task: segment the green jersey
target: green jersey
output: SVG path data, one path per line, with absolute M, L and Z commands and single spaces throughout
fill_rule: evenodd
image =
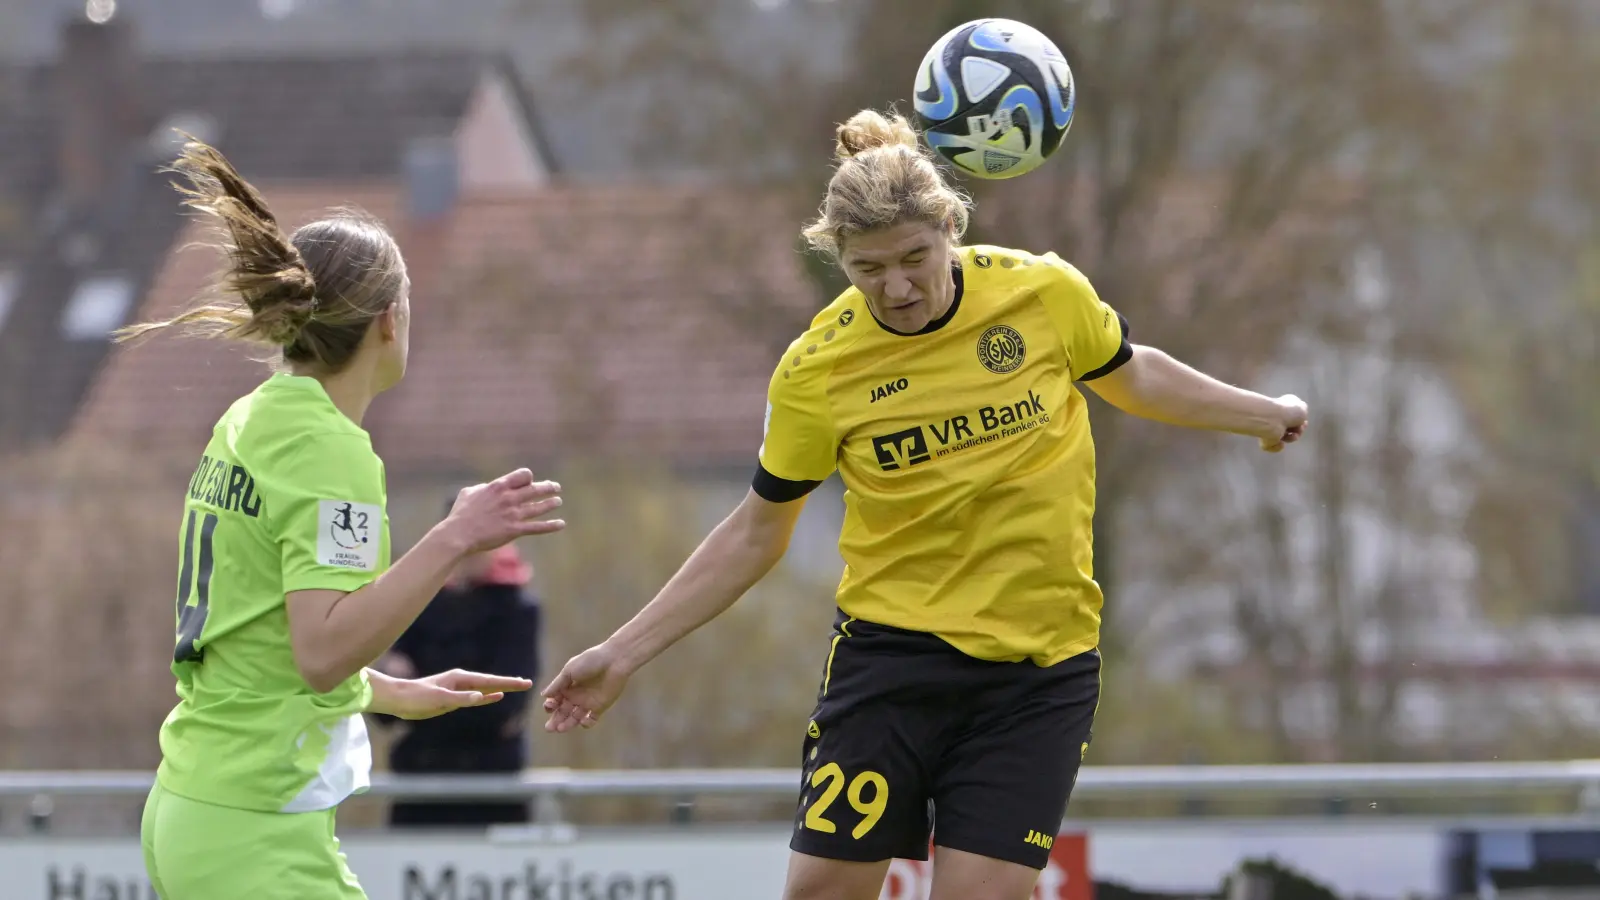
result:
M 374 580 L 388 566 L 390 554 L 384 470 L 367 433 L 338 411 L 316 379 L 278 374 L 233 405 L 221 418 L 191 481 L 181 527 L 174 671 L 179 702 L 161 728 L 159 782 L 172 793 L 217 805 L 264 811 L 303 812 L 329 808 L 370 784 L 371 752 L 362 715 L 372 691 L 363 671 L 323 695 L 311 690 L 299 673 L 292 652 L 285 601 L 289 592 L 313 589 L 353 592 Z

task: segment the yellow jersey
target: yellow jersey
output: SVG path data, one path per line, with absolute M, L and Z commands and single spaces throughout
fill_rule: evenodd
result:
M 954 301 L 945 314 L 914 335 L 893 332 L 876 321 L 863 294 L 851 287 L 814 318 L 810 329 L 791 345 L 772 376 L 755 492 L 773 503 L 795 501 L 838 470 L 847 492 L 839 547 L 846 566 L 837 591 L 837 604 L 848 617 L 936 635 L 975 659 L 1053 664 L 1098 646 L 1103 596 L 1093 577 L 1092 540 L 1096 464 L 1085 400 L 1074 384 L 1113 371 L 1132 356 L 1125 320 L 1099 299 L 1087 278 L 1058 256 L 975 245 L 960 250 Z

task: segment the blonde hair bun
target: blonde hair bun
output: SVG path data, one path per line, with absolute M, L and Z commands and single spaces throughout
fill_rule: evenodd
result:
M 888 116 L 868 108 L 857 113 L 838 127 L 836 134 L 836 155 L 841 160 L 849 159 L 867 151 L 881 147 L 903 146 L 920 153 L 919 136 L 905 117 L 894 113 Z
M 810 246 L 838 263 L 843 243 L 856 235 L 910 221 L 920 222 L 947 233 L 952 243 L 958 245 L 969 223 L 970 199 L 945 181 L 930 151 L 923 146 L 919 135 L 905 118 L 889 110 L 887 115 L 867 108 L 837 127 L 837 163 L 817 218 L 801 231 Z

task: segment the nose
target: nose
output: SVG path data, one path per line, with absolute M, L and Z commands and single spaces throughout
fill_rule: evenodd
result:
M 908 299 L 912 290 L 912 282 L 898 271 L 892 271 L 887 276 L 884 283 L 884 295 L 887 300 L 899 302 Z

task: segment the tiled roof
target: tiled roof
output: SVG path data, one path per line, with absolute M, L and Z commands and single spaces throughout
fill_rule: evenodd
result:
M 236 398 L 250 391 L 269 371 L 265 365 L 250 358 L 267 353 L 211 341 L 195 341 L 163 335 L 112 350 L 76 415 L 68 439 L 144 447 L 179 446 L 198 453 L 215 421 Z M 215 251 L 196 244 L 213 238 L 197 221 L 185 229 L 156 275 L 135 319 L 139 321 L 166 318 L 181 310 L 210 283 L 220 261 Z M 266 188 L 270 205 L 287 229 L 314 219 L 325 209 L 338 204 L 359 207 L 379 217 L 393 217 L 400 198 L 397 188 L 348 185 L 341 188 Z
M 241 56 L 142 60 L 137 67 L 140 90 L 154 128 L 173 115 L 204 115 L 218 126 L 218 146 L 244 171 L 259 179 L 350 179 L 400 175 L 410 139 L 453 134 L 486 68 L 504 66 L 502 58 L 468 51 L 421 51 L 404 54 Z M 0 64 L 0 260 L 6 256 L 7 221 L 37 211 L 54 179 L 58 144 L 54 64 Z
M 150 171 L 127 171 L 118 181 L 114 198 L 78 221 L 77 227 L 49 235 L 56 240 L 44 242 L 15 269 L 17 290 L 0 338 L 0 443 L 8 448 L 52 439 L 61 433 L 105 356 L 105 341 L 99 337 L 76 338 L 64 327 L 72 297 L 94 279 L 111 278 L 137 297 L 147 289 L 181 225 L 174 206 L 174 195 L 165 179 Z
M 633 453 L 680 461 L 745 462 L 759 445 L 766 383 L 778 353 L 818 306 L 819 298 L 803 274 L 793 238 L 798 221 L 782 196 L 702 187 L 627 186 L 549 188 L 517 197 L 465 198 L 453 214 L 423 230 L 398 227 L 414 281 L 411 363 L 406 381 L 374 404 L 366 423 L 391 470 L 461 467 L 488 454 Z M 78 437 L 137 445 L 182 445 L 192 453 L 218 414 L 263 374 L 236 348 L 162 339 L 113 356 L 74 429 Z M 284 221 L 298 224 L 322 207 L 353 201 L 392 221 L 399 198 L 392 190 L 265 188 Z M 159 277 L 143 316 L 169 313 L 203 283 L 213 260 L 202 252 L 176 255 Z
M 20 66 L 0 66 L 0 265 L 22 256 L 32 233 L 30 222 L 33 212 L 41 207 L 54 172 L 53 121 L 49 105 L 51 94 L 49 69 L 39 66 Z
M 797 224 L 781 197 L 709 187 L 614 186 L 553 189 L 521 198 L 468 202 L 437 237 L 438 277 L 422 282 L 415 307 L 412 372 L 374 416 L 374 433 L 396 460 L 425 466 L 460 456 L 464 444 L 479 452 L 572 450 L 633 453 L 670 458 L 750 459 L 759 445 L 766 384 L 779 353 L 820 304 L 801 269 L 793 238 Z
M 220 146 L 240 169 L 259 179 L 348 179 L 400 175 L 410 138 L 453 135 L 486 68 L 503 65 L 499 58 L 471 52 L 423 51 L 401 54 L 230 57 L 225 59 L 148 60 L 143 68 L 151 105 L 168 113 L 202 112 L 219 124 Z
M 0 448 L 13 448 L 59 437 L 105 358 L 104 341 L 72 338 L 59 325 L 70 296 L 89 279 L 103 275 L 125 280 L 137 298 L 144 296 L 180 230 L 178 198 L 158 170 L 175 148 L 148 137 L 170 138 L 170 126 L 192 128 L 217 145 L 251 180 L 304 183 L 401 182 L 413 140 L 454 135 L 487 70 L 504 68 L 503 57 L 472 51 L 421 51 L 403 54 L 230 55 L 225 58 L 136 59 L 127 70 L 92 71 L 101 45 L 85 44 L 77 63 L 0 65 L 0 273 L 9 273 L 17 289 L 0 335 Z M 108 148 L 104 186 L 71 204 L 63 203 L 63 122 L 89 98 L 104 97 L 93 79 L 110 77 L 134 85 L 135 113 L 122 115 L 93 146 Z M 513 78 L 505 79 L 522 114 L 529 112 Z M 90 72 L 74 90 L 63 72 Z M 118 33 L 104 33 L 106 41 L 122 40 Z

